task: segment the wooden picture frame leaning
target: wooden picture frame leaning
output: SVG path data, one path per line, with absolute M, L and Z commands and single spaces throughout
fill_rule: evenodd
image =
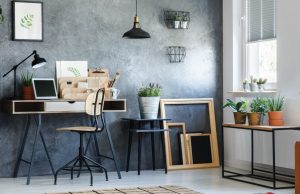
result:
M 197 105 L 206 104 L 208 105 L 208 109 L 210 126 L 211 131 L 210 132 L 211 136 L 212 154 L 213 158 L 212 163 L 194 164 L 173 165 L 172 162 L 170 146 L 170 138 L 169 131 L 165 131 L 165 144 L 166 154 L 167 166 L 168 170 L 192 169 L 203 168 L 211 168 L 218 167 L 220 166 L 219 157 L 218 145 L 217 138 L 216 124 L 215 119 L 214 102 L 212 98 L 190 98 L 188 99 L 161 99 L 160 102 L 160 114 L 161 118 L 167 118 L 166 111 L 166 106 L 175 105 Z M 168 129 L 168 124 L 165 120 L 164 124 L 164 128 Z

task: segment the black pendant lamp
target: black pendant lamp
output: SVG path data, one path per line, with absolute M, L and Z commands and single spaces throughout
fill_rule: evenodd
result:
M 134 39 L 140 39 L 151 38 L 150 34 L 147 32 L 141 29 L 139 21 L 139 18 L 137 14 L 137 0 L 136 1 L 136 14 L 134 18 L 134 24 L 132 29 L 125 33 L 124 32 L 123 38 Z

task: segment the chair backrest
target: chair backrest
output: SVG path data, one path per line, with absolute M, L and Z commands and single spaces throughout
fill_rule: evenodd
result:
M 98 116 L 102 114 L 103 107 L 104 103 L 104 88 L 97 90 L 97 92 L 92 92 L 94 93 L 89 94 L 86 100 L 86 107 L 85 105 L 86 114 L 94 116 Z

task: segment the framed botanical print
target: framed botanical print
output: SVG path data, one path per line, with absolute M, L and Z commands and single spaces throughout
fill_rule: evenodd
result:
M 27 1 L 12 1 L 12 23 L 13 21 L 12 28 L 12 39 L 16 41 L 43 41 L 43 3 L 41 2 Z

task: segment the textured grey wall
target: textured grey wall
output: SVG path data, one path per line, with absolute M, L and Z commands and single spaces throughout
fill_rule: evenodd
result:
M 108 67 L 113 74 L 116 70 L 122 71 L 122 76 L 116 87 L 121 89 L 120 98 L 128 99 L 127 113 L 109 114 L 108 119 L 111 129 L 120 167 L 124 170 L 127 142 L 127 134 L 120 117 L 138 117 L 138 106 L 136 94 L 136 88 L 149 82 L 159 82 L 164 88 L 163 98 L 186 98 L 213 97 L 215 101 L 217 122 L 219 128 L 222 120 L 221 112 L 222 94 L 222 0 L 139 0 L 139 14 L 142 27 L 151 34 L 152 38 L 145 40 L 129 40 L 121 38 L 124 32 L 131 28 L 135 9 L 133 0 L 44 0 L 44 42 L 18 42 L 10 40 L 11 34 L 11 0 L 0 0 L 5 17 L 5 23 L 0 26 L 0 70 L 2 74 L 34 50 L 36 50 L 47 59 L 48 63 L 46 67 L 34 70 L 36 77 L 55 77 L 55 61 L 62 60 L 89 60 L 89 66 L 97 66 Z M 43 119 L 44 123 L 43 129 L 53 162 L 56 169 L 77 153 L 78 135 L 69 133 L 56 132 L 55 128 L 65 126 L 86 124 L 86 115 L 46 115 Z M 12 176 L 21 137 L 23 133 L 24 116 L 13 116 L 0 113 L 0 177 L 7 177 Z M 163 9 L 178 10 L 183 10 L 191 12 L 191 21 L 189 30 L 174 30 L 166 28 L 163 19 Z M 200 112 L 191 117 L 194 111 L 178 111 L 182 116 L 174 117 L 175 121 L 189 121 L 189 118 L 195 118 L 196 122 L 191 122 L 191 129 L 195 131 L 205 130 L 208 124 L 207 115 Z M 174 64 L 169 63 L 166 53 L 166 47 L 172 45 L 178 45 L 187 47 L 187 56 L 184 63 Z M 39 161 L 35 163 L 34 174 L 46 174 L 50 172 L 41 143 L 36 154 Z M 2 98 L 12 95 L 12 74 L 4 79 L 0 77 L 0 97 Z M 142 168 L 151 169 L 151 158 L 149 140 L 145 138 L 143 162 Z M 101 149 L 103 153 L 109 154 L 107 143 L 105 137 L 101 137 Z M 19 73 L 28 70 L 34 72 L 30 67 L 30 60 L 19 69 Z M 136 154 L 132 154 L 132 160 L 131 169 L 136 169 Z M 113 163 L 105 160 L 104 165 L 113 170 Z M 28 155 L 32 144 L 28 144 L 24 153 Z M 22 164 L 20 174 L 24 174 L 27 169 Z M 201 129 L 195 126 L 201 120 Z M 162 153 L 157 144 L 157 154 Z M 33 135 L 31 132 L 30 137 L 32 142 Z M 132 150 L 136 149 L 135 143 Z

